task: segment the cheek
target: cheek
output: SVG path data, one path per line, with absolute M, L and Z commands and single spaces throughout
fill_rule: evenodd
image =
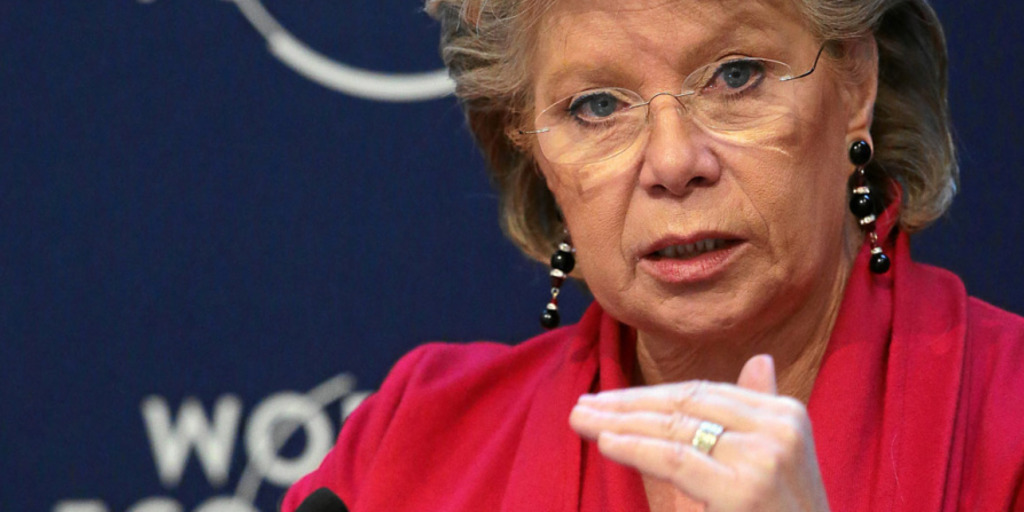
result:
M 826 90 L 816 95 L 809 95 L 806 108 L 790 120 L 784 131 L 788 135 L 775 143 L 773 153 L 781 161 L 767 163 L 776 168 L 775 175 L 783 194 L 788 197 L 787 203 L 805 213 L 823 213 L 836 208 L 835 198 L 845 198 L 847 178 L 853 170 L 846 158 L 846 121 L 838 105 L 835 92 Z
M 804 115 L 780 121 L 756 141 L 724 145 L 718 152 L 724 166 L 732 172 L 738 192 L 737 204 L 732 206 L 738 211 L 746 210 L 745 217 L 754 220 L 763 248 L 770 253 L 770 258 L 784 268 L 806 267 L 808 262 L 831 257 L 843 236 L 846 217 L 846 181 L 852 168 L 845 160 L 845 129 L 838 112 L 833 112 L 826 97 L 821 97 Z
M 628 172 L 613 173 L 607 166 L 587 166 L 580 168 L 564 168 L 545 165 L 544 175 L 566 222 L 576 252 L 577 268 L 573 273 L 578 277 L 589 275 L 610 275 L 609 270 L 624 264 L 621 243 L 625 220 L 627 216 L 632 185 Z M 598 186 L 592 186 L 593 180 L 588 181 L 588 177 L 598 173 L 610 178 L 602 179 Z
M 606 280 L 621 275 L 616 270 L 624 264 L 621 251 L 615 242 L 621 238 L 618 234 L 621 230 L 619 226 L 606 222 L 591 220 L 584 222 L 570 222 L 573 244 L 577 251 L 577 277 L 581 278 L 593 285 L 592 279 Z

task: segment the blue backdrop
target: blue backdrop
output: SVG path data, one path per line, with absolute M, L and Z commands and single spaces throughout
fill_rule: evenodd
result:
M 456 104 L 438 78 L 437 28 L 412 0 L 289 2 L 281 0 L 96 0 L 89 2 L 34 1 L 0 3 L 0 354 L 6 367 L 0 375 L 0 510 L 75 512 L 271 511 L 290 481 L 313 467 L 333 440 L 341 418 L 376 386 L 399 356 L 423 340 L 520 340 L 538 332 L 537 317 L 549 294 L 545 270 L 520 256 L 497 229 L 497 202 Z M 962 192 L 948 218 L 915 240 L 916 257 L 952 269 L 964 278 L 970 292 L 1006 309 L 1024 311 L 1022 200 L 1021 44 L 1017 24 L 1024 16 L 1022 3 L 986 4 L 985 10 L 949 0 L 935 4 L 947 26 L 952 62 L 951 102 L 962 152 Z M 574 290 L 562 301 L 573 319 L 587 302 Z

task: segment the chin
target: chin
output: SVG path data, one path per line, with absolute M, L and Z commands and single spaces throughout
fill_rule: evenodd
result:
M 772 319 L 786 316 L 778 306 L 778 298 L 764 294 L 744 294 L 727 296 L 712 290 L 706 293 L 688 296 L 682 295 L 637 302 L 629 305 L 617 305 L 605 306 L 606 310 L 621 321 L 641 332 L 661 337 L 669 337 L 689 342 L 704 343 L 724 341 L 738 342 L 744 337 L 765 327 Z
M 773 330 L 798 314 L 801 305 L 810 302 L 823 291 L 828 279 L 822 279 L 826 270 L 810 265 L 801 269 L 784 269 L 777 266 L 768 268 L 749 268 L 745 279 L 735 276 L 695 289 L 666 294 L 664 290 L 656 290 L 650 296 L 647 307 L 634 308 L 633 313 L 639 313 L 637 328 L 643 327 L 662 334 L 703 343 L 712 340 L 740 343 L 745 339 Z

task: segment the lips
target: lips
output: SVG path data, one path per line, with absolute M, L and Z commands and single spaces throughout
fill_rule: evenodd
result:
M 741 242 L 738 238 L 727 235 L 717 234 L 713 235 L 704 235 L 690 236 L 683 239 L 665 239 L 654 244 L 643 251 L 645 259 L 691 259 L 712 252 L 728 248 Z
M 714 278 L 726 270 L 735 257 L 745 247 L 744 240 L 733 235 L 722 233 L 701 233 L 683 237 L 666 237 L 644 249 L 638 263 L 641 270 L 662 282 L 679 284 L 696 283 Z

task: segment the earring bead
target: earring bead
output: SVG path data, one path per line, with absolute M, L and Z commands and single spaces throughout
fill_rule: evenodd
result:
M 890 258 L 882 252 L 880 247 L 878 247 L 879 252 L 873 253 L 870 259 L 869 267 L 872 272 L 876 274 L 884 274 L 890 269 Z
M 849 152 L 849 159 L 856 167 L 862 167 L 870 161 L 872 156 L 872 150 L 870 145 L 864 140 L 857 140 L 851 146 Z

